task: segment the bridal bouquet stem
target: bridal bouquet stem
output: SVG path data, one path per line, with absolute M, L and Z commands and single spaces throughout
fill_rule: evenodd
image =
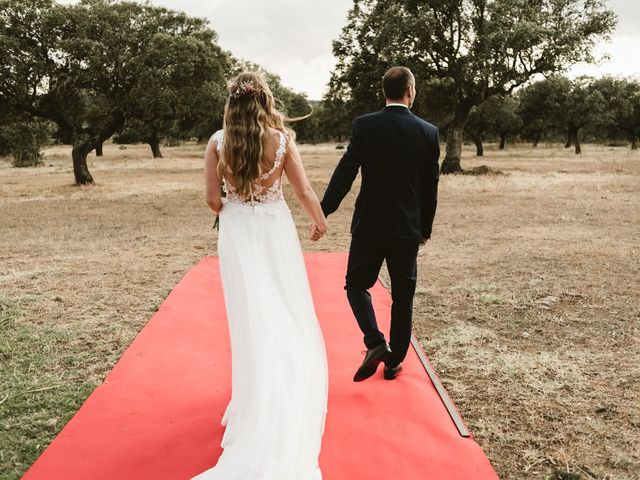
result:
M 220 213 L 216 214 L 212 229 L 215 230 L 219 230 L 219 214 Z M 226 192 L 222 186 L 221 185 L 221 190 L 220 188 L 222 198 L 226 198 Z

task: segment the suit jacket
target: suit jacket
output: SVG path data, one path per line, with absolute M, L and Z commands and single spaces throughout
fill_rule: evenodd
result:
M 381 238 L 430 239 L 437 203 L 437 192 L 439 177 L 439 132 L 437 127 L 416 116 L 407 107 L 391 105 L 384 108 L 380 111 L 357 117 L 353 120 L 350 142 L 334 172 L 321 202 L 323 212 L 327 216 L 335 211 L 350 189 L 360 168 L 362 177 L 361 188 L 356 200 L 351 227 L 352 235 Z

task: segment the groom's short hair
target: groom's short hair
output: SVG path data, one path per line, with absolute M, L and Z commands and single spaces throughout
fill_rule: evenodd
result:
M 408 68 L 400 66 L 395 66 L 386 71 L 383 77 L 383 89 L 385 97 L 391 100 L 399 100 L 403 98 L 409 85 L 415 85 L 415 80 L 413 74 Z

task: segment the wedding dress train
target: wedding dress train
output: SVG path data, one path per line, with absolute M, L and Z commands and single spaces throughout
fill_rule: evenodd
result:
M 318 461 L 327 410 L 328 378 L 325 345 L 315 312 L 298 234 L 289 209 L 282 194 L 281 180 L 286 138 L 282 132 L 273 167 L 261 177 L 259 186 L 249 199 L 240 198 L 231 183 L 224 179 L 226 197 L 220 215 L 218 246 L 219 263 L 231 342 L 232 360 L 232 395 L 221 422 L 226 426 L 222 440 L 223 452 L 215 466 L 195 476 L 190 480 L 320 480 L 322 476 Z M 224 132 L 220 130 L 214 134 L 219 152 L 224 140 Z

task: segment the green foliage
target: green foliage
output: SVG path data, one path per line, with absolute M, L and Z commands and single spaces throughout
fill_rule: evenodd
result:
M 540 140 L 561 130 L 567 130 L 563 117 L 563 107 L 571 87 L 568 79 L 557 76 L 553 76 L 546 79 L 532 83 L 518 92 L 520 102 L 518 112 L 524 123 L 523 136 L 531 141 L 536 145 Z
M 572 80 L 563 77 L 559 77 L 549 80 L 550 86 L 554 91 L 552 98 L 556 103 L 554 109 L 560 128 L 564 128 L 567 133 L 567 139 L 566 148 L 574 144 L 576 153 L 581 153 L 580 141 L 582 132 L 585 127 L 596 129 L 605 127 L 612 119 L 611 113 L 607 107 L 606 99 L 597 88 L 592 78 L 585 76 Z
M 472 110 L 465 125 L 465 133 L 468 133 L 476 142 L 481 141 L 483 137 L 487 136 L 500 139 L 501 148 L 505 148 L 505 143 L 507 135 L 514 135 L 520 133 L 523 125 L 523 121 L 517 111 L 519 104 L 518 100 L 511 95 L 497 96 L 493 96 Z
M 82 0 L 77 4 L 65 5 L 48 0 L 25 2 L 18 0 L 0 0 L 0 8 L 4 21 L 0 23 L 0 46 L 7 57 L 0 72 L 0 102 L 8 102 L 13 109 L 55 122 L 58 128 L 56 135 L 60 140 L 74 143 L 74 172 L 78 183 L 93 182 L 86 165 L 86 155 L 116 132 L 122 130 L 128 120 L 160 135 L 178 125 L 205 133 L 216 128 L 216 112 L 221 109 L 225 75 L 229 67 L 228 55 L 216 45 L 217 36 L 205 20 L 145 3 L 103 0 Z
M 471 109 L 493 96 L 509 94 L 538 74 L 549 74 L 561 71 L 573 63 L 592 60 L 591 51 L 596 41 L 608 35 L 616 24 L 615 16 L 603 0 L 540 0 L 533 2 L 526 0 L 355 0 L 340 38 L 334 42 L 334 52 L 338 62 L 330 83 L 330 96 L 349 103 L 350 115 L 382 107 L 381 78 L 385 70 L 395 64 L 407 65 L 416 74 L 419 96 L 421 91 L 430 92 L 416 106 L 416 113 L 427 118 L 439 118 L 447 123 L 439 125 L 447 132 L 447 154 L 443 164 L 443 171 L 452 172 L 460 169 L 461 133 Z
M 84 0 L 68 5 L 49 0 L 26 2 L 19 0 L 0 0 L 0 47 L 4 57 L 0 67 L 0 104 L 24 116 L 51 120 L 56 126 L 55 136 L 60 142 L 73 143 L 74 171 L 77 183 L 93 183 L 86 162 L 86 155 L 116 133 L 116 141 L 149 142 L 154 156 L 161 156 L 160 145 L 163 139 L 174 142 L 193 137 L 203 140 L 222 126 L 224 104 L 227 97 L 226 80 L 235 73 L 248 68 L 262 70 L 258 66 L 237 60 L 217 46 L 217 36 L 205 20 L 147 3 L 109 0 Z M 310 110 L 307 97 L 285 87 L 277 75 L 265 72 L 283 111 L 293 117 L 307 115 Z M 313 122 L 297 124 L 302 141 L 315 136 Z
M 43 163 L 41 150 L 46 144 L 50 142 L 53 131 L 52 124 L 49 122 L 29 119 L 25 118 L 21 120 L 15 118 L 7 123 L 0 123 L 0 156 L 12 156 L 14 167 L 26 167 L 40 165 Z
M 317 120 L 322 129 L 321 136 L 324 140 L 336 140 L 340 142 L 347 138 L 351 130 L 351 123 L 353 116 L 350 112 L 350 102 L 338 96 L 332 96 L 331 89 L 329 92 L 318 106 Z
M 188 137 L 192 135 L 203 137 L 211 134 L 223 123 L 221 114 L 225 99 L 224 79 L 230 67 L 230 57 L 215 45 L 215 33 L 203 29 L 205 24 L 179 14 L 173 20 L 176 24 L 174 28 L 183 29 L 185 23 L 192 24 L 198 33 L 177 34 L 160 31 L 151 36 L 145 49 L 137 59 L 137 79 L 131 91 L 127 125 L 130 132 L 137 131 L 139 139 L 153 145 L 163 137 Z
M 631 80 L 606 76 L 593 81 L 593 88 L 602 94 L 605 102 L 609 121 L 605 133 L 606 138 L 616 140 L 623 139 L 628 141 L 632 144 L 632 148 L 637 148 L 638 140 L 638 136 L 640 136 L 640 82 L 637 80 Z
M 637 148 L 637 140 L 640 129 L 640 81 L 606 76 L 598 79 L 584 76 L 573 80 L 558 75 L 534 83 L 518 92 L 520 103 L 518 111 L 524 121 L 523 136 L 536 142 L 544 137 L 557 137 L 565 134 L 567 148 L 574 143 L 578 154 L 581 150 L 580 139 L 585 136 L 602 141 L 614 141 L 625 140 L 632 143 L 632 148 Z
M 561 110 L 563 119 L 568 127 L 577 129 L 582 128 L 588 125 L 597 126 L 604 126 L 611 118 L 611 113 L 608 109 L 606 100 L 591 77 L 581 77 L 571 82 Z

